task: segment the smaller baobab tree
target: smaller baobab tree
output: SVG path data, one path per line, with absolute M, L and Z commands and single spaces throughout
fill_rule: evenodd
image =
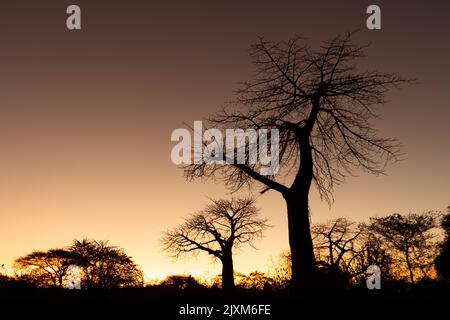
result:
M 184 223 L 172 230 L 165 232 L 162 239 L 163 249 L 175 258 L 179 257 L 186 254 L 196 254 L 203 251 L 217 259 L 222 263 L 222 288 L 226 291 L 232 290 L 234 287 L 233 250 L 244 244 L 251 244 L 256 239 L 262 237 L 263 230 L 268 227 L 267 220 L 260 217 L 260 212 L 255 206 L 255 200 L 250 198 L 242 198 L 227 200 L 222 199 L 214 200 L 204 209 L 186 219 Z

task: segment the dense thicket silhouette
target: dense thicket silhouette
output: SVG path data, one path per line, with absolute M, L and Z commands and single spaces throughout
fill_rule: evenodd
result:
M 388 249 L 392 251 L 391 256 L 395 258 L 397 262 L 395 268 L 401 272 L 403 268 L 408 274 L 410 283 L 415 284 L 417 273 L 424 277 L 428 277 L 432 271 L 433 261 L 435 255 L 436 245 L 434 242 L 435 234 L 432 232 L 436 226 L 436 215 L 430 211 L 422 214 L 411 213 L 406 215 L 394 214 L 385 217 L 375 218 L 371 218 L 371 222 L 368 228 L 381 237 Z
M 256 70 L 252 79 L 241 86 L 234 102 L 209 119 L 208 126 L 213 128 L 278 129 L 280 137 L 280 173 L 275 177 L 260 174 L 261 163 L 254 164 L 247 158 L 245 163 L 211 163 L 193 164 L 185 167 L 185 175 L 190 179 L 198 177 L 218 177 L 223 179 L 228 186 L 236 190 L 255 181 L 263 186 L 263 191 L 274 190 L 280 193 L 286 201 L 289 233 L 289 240 L 292 262 L 292 282 L 294 288 L 313 286 L 315 262 L 310 230 L 309 205 L 308 196 L 313 182 L 322 197 L 331 203 L 333 187 L 344 181 L 347 174 L 358 168 L 376 174 L 383 172 L 387 162 L 397 159 L 399 149 L 396 140 L 379 137 L 371 121 L 377 114 L 376 106 L 384 102 L 386 93 L 390 87 L 402 84 L 405 80 L 394 74 L 371 71 L 360 71 L 356 66 L 356 60 L 363 57 L 365 47 L 352 43 L 351 34 L 325 42 L 316 50 L 310 49 L 301 37 L 296 37 L 286 42 L 272 42 L 262 39 L 251 47 L 251 56 Z M 235 149 L 232 157 L 240 151 Z
M 135 286 L 142 286 L 144 282 L 144 276 L 140 267 L 136 265 L 132 258 L 125 253 L 124 249 L 114 246 L 109 245 L 107 241 L 99 241 L 88 239 L 84 239 L 80 241 L 75 239 L 69 250 L 77 259 L 77 264 L 82 270 L 81 279 L 83 288 L 99 288 L 106 289 Z
M 384 285 L 391 281 L 391 283 L 398 281 L 398 274 L 395 269 L 394 259 L 392 255 L 392 249 L 388 243 L 386 243 L 380 235 L 374 232 L 365 224 L 360 224 L 358 227 L 362 232 L 359 238 L 362 248 L 360 258 L 360 269 L 365 272 L 369 266 L 374 265 L 378 266 L 380 268 Z M 358 279 L 365 283 L 365 277 Z
M 72 246 L 66 248 L 56 249 L 51 249 L 47 251 L 35 251 L 23 257 L 18 258 L 15 262 L 15 268 L 19 278 L 39 287 L 57 287 L 61 288 L 73 275 L 69 273 L 73 267 L 80 268 L 81 288 L 100 288 L 107 289 L 143 285 L 143 273 L 140 269 L 126 253 L 123 249 L 114 246 L 110 246 L 107 241 L 99 241 L 87 239 L 80 240 L 74 240 Z
M 354 223 L 345 218 L 338 218 L 326 223 L 314 225 L 312 228 L 312 234 L 315 253 L 317 263 L 328 275 L 333 277 L 337 281 L 341 281 L 347 285 L 352 279 L 361 275 L 365 272 L 363 261 L 364 251 L 364 243 L 361 238 L 362 230 Z
M 203 287 L 203 285 L 199 283 L 199 281 L 194 278 L 190 275 L 169 275 L 171 276 L 167 276 L 164 280 L 159 283 L 160 286 L 163 286 L 178 290 L 193 289 L 201 287 Z
M 313 225 L 312 229 L 313 241 L 316 259 L 321 271 L 327 281 L 333 282 L 336 287 L 342 287 L 361 283 L 365 283 L 367 268 L 371 265 L 377 265 L 382 270 L 383 278 L 387 279 L 391 279 L 392 259 L 387 250 L 385 245 L 380 237 L 376 235 L 364 224 L 358 224 L 346 218 L 337 218 L 325 223 Z
M 222 265 L 222 286 L 224 290 L 230 290 L 234 288 L 233 250 L 243 244 L 252 244 L 252 241 L 261 236 L 263 231 L 267 226 L 267 220 L 260 217 L 259 210 L 255 207 L 253 199 L 247 198 L 242 199 L 222 200 L 215 200 L 203 210 L 186 219 L 185 223 L 172 230 L 166 232 L 161 240 L 165 250 L 175 257 L 178 257 L 183 254 L 194 254 L 200 251 L 205 252 L 221 261 Z
M 447 281 L 450 281 L 450 206 L 447 206 L 447 213 L 442 219 L 440 224 L 445 233 L 445 237 L 443 242 L 441 245 L 439 254 L 435 261 L 435 265 L 438 275 Z
M 252 271 L 248 275 L 240 274 L 237 276 L 237 286 L 241 288 L 253 290 L 263 290 L 267 291 L 272 290 L 274 283 L 273 279 L 265 273 L 258 271 Z

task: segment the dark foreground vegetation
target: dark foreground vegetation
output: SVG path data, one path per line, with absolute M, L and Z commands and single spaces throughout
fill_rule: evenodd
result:
M 282 254 L 267 273 L 256 271 L 246 275 L 234 272 L 235 287 L 231 290 L 223 290 L 221 274 L 205 283 L 188 275 L 172 275 L 159 282 L 145 283 L 141 269 L 121 248 L 109 245 L 107 241 L 75 240 L 69 247 L 33 252 L 16 260 L 14 275 L 0 275 L 0 304 L 2 308 L 10 306 L 29 306 L 20 312 L 40 310 L 43 306 L 71 310 L 88 306 L 101 313 L 138 312 L 143 309 L 168 319 L 206 319 L 206 317 L 180 317 L 180 309 L 189 306 L 214 306 L 214 310 L 222 310 L 229 305 L 270 305 L 271 315 L 260 319 L 290 319 L 293 314 L 310 311 L 332 316 L 338 310 L 348 313 L 349 317 L 364 314 L 369 311 L 380 312 L 384 310 L 406 314 L 435 310 L 443 306 L 450 296 L 449 265 L 448 253 L 450 243 L 450 208 L 447 214 L 432 212 L 402 215 L 398 214 L 374 218 L 365 223 L 356 224 L 344 218 L 339 218 L 326 223 L 313 225 L 312 230 L 316 259 L 315 286 L 307 292 L 291 292 L 290 256 L 288 252 Z M 381 289 L 369 290 L 367 286 L 368 273 L 367 268 L 371 265 L 378 265 L 381 271 Z M 74 277 L 70 267 L 75 263 L 80 266 L 78 277 Z M 249 316 L 237 315 L 233 318 L 244 318 Z M 231 318 L 226 315 L 218 314 L 225 319 Z
M 23 314 L 38 314 L 42 312 L 51 318 L 56 315 L 66 313 L 74 315 L 83 314 L 133 318 L 146 313 L 148 319 L 209 319 L 206 316 L 180 316 L 180 309 L 189 306 L 211 306 L 218 311 L 210 319 L 298 319 L 300 315 L 320 314 L 322 318 L 334 316 L 338 313 L 345 313 L 347 319 L 360 319 L 371 313 L 395 315 L 416 315 L 422 313 L 429 315 L 443 307 L 450 296 L 450 285 L 437 281 L 427 281 L 405 290 L 399 290 L 394 287 L 388 287 L 381 290 L 369 290 L 363 286 L 346 289 L 329 286 L 324 280 L 316 289 L 307 295 L 295 296 L 286 291 L 278 291 L 236 288 L 232 294 L 226 293 L 218 287 L 209 288 L 204 286 L 187 287 L 183 288 L 169 286 L 164 284 L 142 287 L 115 289 L 70 290 L 62 288 L 23 288 L 20 283 L 10 283 L 0 289 L 0 306 L 4 309 L 11 307 Z M 249 315 L 235 315 L 231 317 L 226 312 L 230 305 L 239 306 L 270 305 L 270 315 L 259 316 Z M 399 283 L 401 289 L 408 284 Z

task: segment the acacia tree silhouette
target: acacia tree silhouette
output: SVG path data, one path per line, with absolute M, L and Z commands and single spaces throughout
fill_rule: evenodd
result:
M 403 216 L 399 214 L 393 214 L 385 217 L 371 218 L 371 222 L 368 229 L 379 235 L 386 244 L 388 248 L 398 255 L 392 254 L 393 257 L 400 255 L 398 262 L 397 268 L 400 269 L 405 266 L 408 273 L 410 282 L 414 285 L 417 277 L 417 273 L 421 272 L 424 277 L 428 276 L 433 265 L 435 253 L 436 245 L 433 241 L 436 235 L 432 232 L 436 226 L 436 221 L 437 217 L 434 212 L 426 212 L 422 214 L 417 214 L 411 213 Z
M 72 254 L 68 250 L 62 249 L 51 249 L 47 251 L 35 251 L 25 256 L 19 258 L 15 260 L 14 268 L 30 281 L 39 286 L 46 287 L 53 286 L 61 288 L 67 275 L 68 270 L 70 266 L 75 260 Z
M 248 198 L 243 199 L 221 200 L 215 200 L 203 210 L 186 219 L 185 223 L 170 231 L 165 232 L 161 241 L 163 245 L 163 249 L 176 258 L 183 254 L 195 253 L 203 251 L 220 260 L 222 264 L 222 288 L 226 291 L 232 290 L 234 286 L 233 250 L 243 244 L 247 243 L 251 245 L 253 240 L 262 237 L 263 230 L 268 227 L 267 220 L 259 217 L 260 213 L 254 204 L 254 199 Z
M 53 249 L 46 251 L 36 251 L 15 260 L 15 269 L 20 272 L 22 277 L 41 287 L 63 287 L 65 280 L 70 279 L 70 269 L 72 265 L 81 267 L 81 275 L 82 287 L 87 289 L 92 288 L 99 288 L 108 289 L 137 286 L 143 285 L 143 272 L 125 252 L 124 249 L 109 245 L 107 241 L 98 241 L 90 239 L 77 240 L 75 239 L 70 247 L 65 248 Z
M 195 163 L 184 167 L 188 180 L 200 177 L 222 178 L 233 191 L 256 182 L 263 186 L 262 192 L 269 190 L 278 191 L 286 201 L 288 221 L 289 240 L 292 262 L 292 285 L 294 290 L 302 287 L 306 290 L 311 287 L 314 277 L 315 261 L 311 237 L 308 199 L 311 183 L 315 184 L 322 198 L 331 204 L 333 187 L 344 181 L 346 176 L 358 167 L 370 173 L 379 174 L 383 172 L 387 162 L 398 160 L 399 146 L 395 139 L 380 138 L 370 122 L 377 115 L 376 106 L 385 102 L 385 94 L 389 88 L 410 81 L 393 74 L 359 70 L 353 61 L 363 57 L 366 46 L 355 45 L 352 40 L 353 32 L 326 42 L 317 50 L 310 49 L 299 36 L 285 42 L 270 42 L 261 38 L 251 48 L 251 55 L 256 71 L 253 79 L 244 83 L 237 93 L 237 98 L 210 118 L 207 125 L 214 128 L 278 129 L 280 137 L 279 144 L 280 171 L 277 177 L 259 174 L 261 163 L 252 164 L 248 159 L 243 163 Z

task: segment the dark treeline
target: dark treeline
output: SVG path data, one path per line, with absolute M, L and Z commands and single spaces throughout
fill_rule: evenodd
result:
M 400 293 L 439 288 L 448 288 L 450 276 L 450 206 L 447 213 L 427 212 L 419 214 L 411 213 L 405 215 L 393 214 L 383 217 L 374 217 L 363 223 L 355 223 L 343 217 L 312 226 L 312 235 L 316 260 L 317 290 L 332 292 L 351 292 L 366 289 L 367 269 L 370 265 L 377 265 L 381 270 L 382 291 L 392 293 Z M 178 292 L 214 292 L 219 293 L 222 289 L 222 275 L 205 282 L 188 275 L 172 275 L 156 283 L 146 283 L 140 267 L 125 253 L 124 249 L 110 245 L 107 241 L 86 240 L 73 240 L 72 245 L 62 248 L 55 248 L 45 251 L 36 251 L 15 260 L 13 275 L 0 274 L 0 289 L 5 292 L 12 288 L 58 288 L 62 290 L 74 287 L 78 282 L 80 291 L 140 288 L 169 297 Z M 291 277 L 290 254 L 286 252 L 281 254 L 278 261 L 274 261 L 270 271 L 266 273 L 255 271 L 247 275 L 234 272 L 233 280 L 236 292 L 258 292 L 262 294 L 283 293 L 288 294 Z M 250 218 L 258 213 L 251 200 L 237 203 L 249 209 L 243 217 Z M 228 207 L 234 202 L 214 202 L 203 214 L 216 208 L 218 204 Z M 256 228 L 259 236 L 266 221 L 258 218 Z M 195 215 L 197 223 L 201 216 Z M 72 269 L 77 266 L 77 273 Z

